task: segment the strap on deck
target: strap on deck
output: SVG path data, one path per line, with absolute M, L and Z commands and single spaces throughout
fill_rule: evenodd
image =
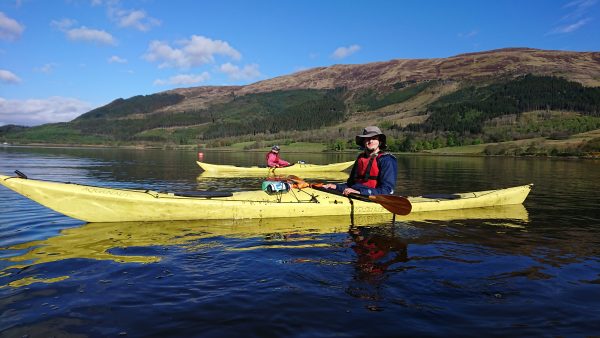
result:
M 174 194 L 175 196 L 188 197 L 194 197 L 211 198 L 228 197 L 233 196 L 233 192 L 211 191 L 188 191 L 186 192 L 175 192 Z

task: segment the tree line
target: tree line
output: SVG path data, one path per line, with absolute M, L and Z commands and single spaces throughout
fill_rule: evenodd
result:
M 562 110 L 579 112 L 584 115 L 600 117 L 600 88 L 594 87 L 584 87 L 578 83 L 568 81 L 560 77 L 527 75 L 518 79 L 501 83 L 480 87 L 471 86 L 452 93 L 431 104 L 428 108 L 429 117 L 424 124 L 412 124 L 404 128 L 408 131 L 427 133 L 435 131 L 452 131 L 461 134 L 482 134 L 485 121 L 504 115 L 515 114 L 536 110 L 558 111 Z

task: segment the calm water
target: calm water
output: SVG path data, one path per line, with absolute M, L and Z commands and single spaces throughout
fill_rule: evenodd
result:
M 401 194 L 444 193 L 481 190 L 531 183 L 536 185 L 523 207 L 502 208 L 456 215 L 439 214 L 423 218 L 366 217 L 352 220 L 348 217 L 241 221 L 87 224 L 55 213 L 0 186 L 0 336 L 17 337 L 75 336 L 80 337 L 142 336 L 207 337 L 246 336 L 274 337 L 483 336 L 598 336 L 600 330 L 600 161 L 494 158 L 399 156 L 398 190 Z M 164 190 L 250 190 L 259 188 L 262 178 L 205 178 L 195 163 L 197 152 L 99 149 L 52 149 L 1 147 L 0 152 L 0 174 L 12 174 L 15 168 L 34 178 L 99 185 Z M 205 152 L 206 162 L 246 165 L 262 163 L 263 154 Z M 311 154 L 281 154 L 290 161 L 302 160 L 321 164 L 351 160 L 355 155 Z

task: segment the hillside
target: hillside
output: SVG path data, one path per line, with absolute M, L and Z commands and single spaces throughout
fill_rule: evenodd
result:
M 210 146 L 220 146 L 243 141 L 254 141 L 259 148 L 265 140 L 323 142 L 333 149 L 352 147 L 353 135 L 366 124 L 378 124 L 388 131 L 393 149 L 400 151 L 419 151 L 444 147 L 542 137 L 565 138 L 600 128 L 600 53 L 540 50 L 527 48 L 511 48 L 432 59 L 402 59 L 358 65 L 338 65 L 311 69 L 242 86 L 210 86 L 176 89 L 150 95 L 116 100 L 105 106 L 93 110 L 68 123 L 54 124 L 31 128 L 0 128 L 0 140 L 12 142 L 115 144 L 206 144 Z M 593 137 L 579 143 L 580 148 Z

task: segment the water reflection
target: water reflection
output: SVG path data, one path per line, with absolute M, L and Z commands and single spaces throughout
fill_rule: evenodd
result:
M 351 227 L 348 232 L 349 236 L 349 246 L 356 257 L 352 261 L 354 272 L 351 280 L 345 289 L 346 294 L 366 302 L 364 306 L 371 311 L 384 311 L 379 302 L 385 299 L 384 290 L 386 282 L 391 274 L 412 268 L 404 264 L 410 261 L 408 254 L 409 239 L 397 235 L 395 230 L 399 225 L 394 222 L 380 227 Z
M 383 245 L 382 252 L 400 252 L 400 242 L 396 239 L 388 241 L 381 237 L 368 236 L 361 227 L 372 225 L 391 224 L 391 215 L 366 215 L 356 216 L 352 219 L 348 216 L 322 217 L 307 217 L 276 219 L 156 222 L 90 223 L 75 228 L 63 229 L 59 235 L 45 239 L 32 241 L 3 248 L 4 269 L 0 273 L 0 280 L 4 280 L 4 284 L 16 287 L 46 280 L 46 282 L 63 280 L 69 276 L 52 276 L 51 280 L 38 276 L 29 276 L 27 270 L 33 266 L 72 259 L 108 260 L 119 263 L 129 263 L 146 264 L 160 261 L 162 257 L 157 247 L 182 246 L 193 243 L 193 250 L 199 250 L 215 243 L 201 240 L 212 238 L 261 238 L 269 245 L 273 245 L 273 239 L 280 238 L 285 239 L 285 249 L 322 246 L 320 242 L 307 243 L 304 233 L 309 235 L 347 232 L 350 227 L 358 246 L 358 239 L 360 235 L 367 239 L 364 245 Z M 496 219 L 505 226 L 523 226 L 528 220 L 527 210 L 521 205 L 496 208 L 483 208 L 435 212 L 411 215 L 402 218 L 402 222 L 421 222 L 444 221 L 459 219 Z M 392 258 L 387 266 L 361 258 L 362 270 L 367 270 L 370 263 L 373 271 L 377 269 L 384 270 L 401 258 Z M 264 245 L 239 248 L 225 248 L 225 250 L 243 250 L 266 249 Z
M 351 247 L 355 253 L 357 258 L 355 263 L 357 272 L 357 279 L 365 281 L 370 281 L 379 280 L 388 269 L 396 263 L 408 261 L 408 245 L 407 241 L 394 235 L 394 226 L 389 226 L 382 229 L 374 229 L 370 227 L 351 227 L 349 231 L 349 236 L 353 243 Z
M 156 254 L 156 250 L 148 249 L 152 247 L 182 245 L 202 239 L 223 236 L 246 238 L 268 234 L 304 231 L 321 232 L 339 232 L 339 226 L 348 224 L 349 217 L 331 217 L 324 221 L 314 218 L 287 219 L 283 221 L 276 219 L 246 220 L 228 220 L 177 222 L 153 222 L 89 223 L 77 228 L 65 229 L 57 236 L 42 240 L 32 241 L 4 248 L 5 253 L 2 258 L 10 263 L 1 273 L 0 278 L 12 280 L 6 284 L 13 286 L 25 286 L 32 281 L 24 271 L 32 266 L 70 259 L 109 260 L 120 263 L 136 263 L 143 264 L 161 261 L 161 256 Z

